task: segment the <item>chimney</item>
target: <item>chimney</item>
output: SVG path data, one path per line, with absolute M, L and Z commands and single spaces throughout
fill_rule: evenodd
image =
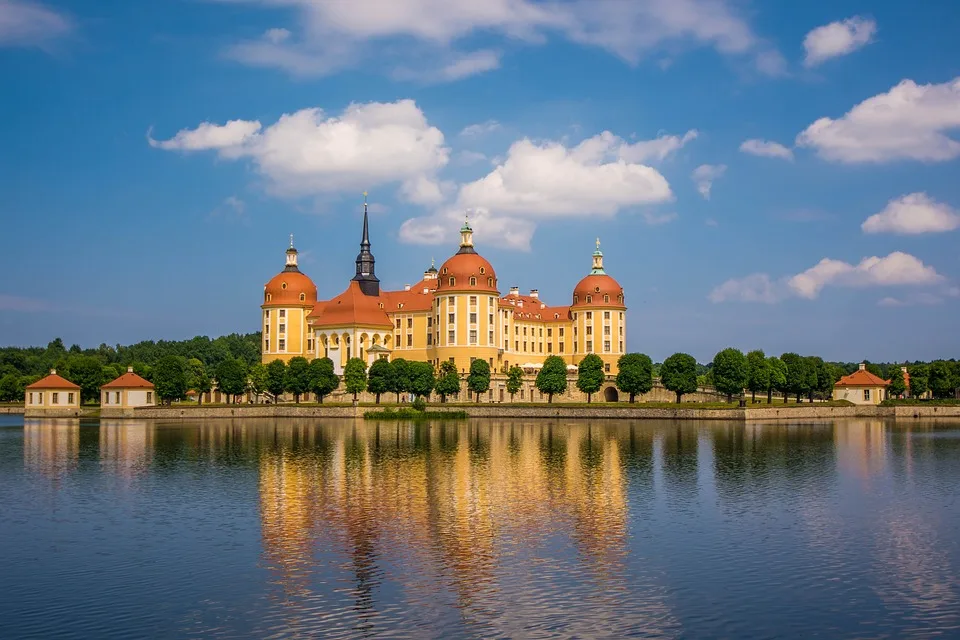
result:
M 510 287 L 509 295 L 513 295 L 518 296 L 519 294 L 519 287 L 517 286 L 514 286 Z
M 133 373 L 133 368 L 132 366 L 128 366 L 127 368 L 127 372 L 129 373 Z
M 908 374 L 908 372 L 907 367 L 903 366 L 905 367 L 901 367 L 901 370 L 904 375 Z
M 404 291 L 410 291 L 411 287 L 411 285 L 409 284 L 405 284 L 404 287 Z
M 531 289 L 530 292 L 530 297 L 534 298 L 535 299 L 539 299 L 539 294 L 538 289 Z
M 424 287 L 422 291 L 423 294 L 427 294 L 429 293 L 429 289 L 428 287 Z
M 54 368 L 53 367 L 50 371 L 50 375 L 56 375 L 56 369 Z
M 866 369 L 866 364 L 864 363 L 860 363 L 859 366 L 859 370 L 863 371 L 864 370 Z

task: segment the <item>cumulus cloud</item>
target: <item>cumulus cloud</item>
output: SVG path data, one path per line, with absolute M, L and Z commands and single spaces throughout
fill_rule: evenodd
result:
M 743 142 L 739 148 L 741 152 L 747 153 L 752 155 L 765 157 L 780 158 L 788 160 L 793 160 L 793 154 L 792 150 L 776 142 L 757 139 L 750 139 Z
M 350 104 L 340 116 L 328 116 L 319 108 L 304 109 L 281 117 L 277 122 L 264 128 L 256 121 L 233 120 L 224 125 L 205 123 L 192 130 L 182 130 L 169 140 L 151 140 L 152 145 L 161 149 L 186 151 L 215 150 L 226 159 L 249 159 L 270 182 L 271 188 L 280 195 L 299 196 L 348 189 L 358 189 L 396 182 L 403 183 L 402 193 L 422 203 L 436 201 L 434 177 L 437 171 L 448 163 L 449 157 L 442 132 L 428 124 L 427 119 L 412 100 L 403 100 L 393 103 Z
M 867 218 L 860 227 L 866 233 L 890 233 L 906 235 L 914 235 L 928 233 L 948 232 L 960 228 L 960 214 L 947 204 L 936 201 L 923 192 L 916 192 L 891 200 L 882 211 Z
M 855 16 L 854 17 L 815 28 L 806 35 L 803 43 L 805 51 L 804 66 L 811 67 L 818 65 L 829 59 L 851 53 L 863 47 L 871 42 L 876 32 L 876 24 L 874 20 Z
M 758 273 L 739 279 L 728 280 L 711 291 L 708 297 L 713 302 L 737 301 L 774 303 L 789 297 L 815 299 L 825 287 L 830 286 L 858 288 L 909 285 L 923 286 L 943 283 L 946 279 L 932 267 L 913 256 L 902 252 L 894 252 L 884 257 L 866 257 L 856 265 L 826 257 L 812 267 L 798 274 L 772 280 L 768 274 Z
M 698 191 L 704 199 L 710 200 L 711 191 L 713 182 L 723 176 L 727 168 L 726 165 L 714 165 L 704 164 L 699 166 L 693 171 L 692 176 Z
M 0 47 L 15 47 L 36 46 L 44 48 L 54 41 L 70 34 L 75 28 L 72 20 L 65 15 L 36 2 L 24 0 L 0 0 Z
M 563 2 L 541 2 L 534 0 L 406 0 L 354 0 L 350 2 L 320 2 L 316 0 L 219 0 L 291 8 L 296 12 L 297 32 L 294 36 L 275 27 L 258 39 L 235 44 L 226 53 L 247 64 L 279 68 L 297 75 L 323 75 L 356 65 L 389 51 L 390 63 L 396 62 L 408 78 L 422 77 L 420 71 L 411 70 L 410 60 L 427 61 L 428 68 L 443 60 L 441 67 L 429 73 L 433 80 L 453 80 L 499 67 L 499 56 L 490 50 L 463 53 L 455 51 L 455 44 L 481 31 L 489 37 L 534 46 L 555 35 L 580 44 L 601 48 L 634 65 L 647 55 L 665 51 L 674 54 L 685 46 L 709 46 L 723 54 L 752 58 L 758 72 L 774 75 L 781 73 L 784 65 L 781 54 L 755 34 L 730 0 L 570 0 Z
M 468 210 L 470 223 L 479 243 L 496 241 L 502 247 L 524 251 L 529 251 L 536 224 L 530 220 L 514 217 L 493 215 L 488 209 L 481 207 Z M 401 226 L 399 233 L 400 241 L 411 244 L 434 245 L 455 242 L 464 219 L 463 209 L 449 208 L 434 215 L 412 218 L 405 221 Z
M 946 135 L 946 131 L 960 127 L 960 77 L 941 84 L 918 85 L 911 80 L 904 80 L 885 93 L 874 96 L 860 103 L 839 119 L 820 118 L 797 136 L 796 145 L 815 149 L 820 156 L 831 161 L 847 163 L 881 162 L 906 159 L 933 162 L 950 160 L 960 156 L 960 142 Z
M 662 161 L 679 150 L 689 142 L 697 138 L 698 130 L 689 130 L 682 136 L 664 134 L 653 140 L 645 140 L 630 144 L 623 144 L 619 150 L 619 157 L 628 162 L 639 162 Z
M 484 122 L 472 124 L 467 126 L 462 130 L 460 131 L 459 135 L 465 137 L 476 137 L 488 134 L 497 131 L 501 129 L 501 124 L 495 120 L 488 120 Z

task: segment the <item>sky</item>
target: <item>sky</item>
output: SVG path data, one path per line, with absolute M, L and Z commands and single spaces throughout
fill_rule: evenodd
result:
M 84 346 L 256 331 L 264 283 L 282 269 L 290 233 L 323 299 L 341 292 L 352 275 L 361 229 L 363 191 L 369 192 L 373 249 L 382 286 L 398 289 L 456 252 L 459 226 L 469 214 L 477 248 L 495 266 L 501 287 L 537 288 L 547 304 L 569 304 L 576 282 L 589 272 L 596 237 L 600 238 L 607 271 L 624 286 L 628 312 L 627 348 L 660 359 L 682 350 L 707 363 L 722 347 L 790 351 L 843 361 L 960 358 L 960 4 L 950 0 L 911 3 L 889 0 L 773 3 L 756 0 L 233 0 L 0 0 L 0 304 L 0 345 L 43 345 L 55 337 Z

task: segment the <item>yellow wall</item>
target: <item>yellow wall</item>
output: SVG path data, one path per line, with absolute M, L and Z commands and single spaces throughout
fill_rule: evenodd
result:
M 885 387 L 879 386 L 873 387 L 851 386 L 838 386 L 834 388 L 833 395 L 833 400 L 846 400 L 858 405 L 879 405 L 885 397 L 886 392 Z M 865 398 L 864 390 L 869 391 L 869 399 Z
M 55 389 L 39 389 L 35 388 L 26 390 L 25 399 L 25 407 L 31 409 L 52 409 L 79 408 L 80 404 L 80 394 L 79 389 L 75 390 Z
M 292 357 L 303 356 L 312 359 L 316 351 L 315 344 L 313 350 L 309 350 L 306 316 L 311 312 L 313 306 L 282 306 L 262 305 L 261 327 L 263 343 L 262 348 L 262 362 L 268 363 L 276 359 L 280 359 L 287 363 Z M 280 340 L 284 340 L 283 349 L 280 349 Z M 279 331 L 283 324 L 284 332 Z M 279 317 L 282 311 L 285 317 Z

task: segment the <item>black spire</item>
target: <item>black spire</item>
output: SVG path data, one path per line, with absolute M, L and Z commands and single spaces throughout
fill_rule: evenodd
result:
M 353 280 L 358 282 L 362 293 L 369 296 L 379 296 L 379 281 L 375 274 L 375 259 L 370 250 L 369 229 L 366 196 L 368 195 L 364 191 L 364 212 L 362 237 L 360 245 L 360 252 L 356 259 L 356 274 Z

